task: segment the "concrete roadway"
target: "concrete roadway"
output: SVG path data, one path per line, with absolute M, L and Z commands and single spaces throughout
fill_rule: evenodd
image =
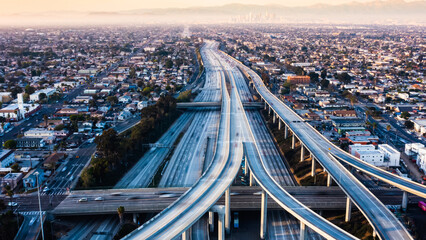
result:
M 264 161 L 265 167 L 274 180 L 282 186 L 295 186 L 296 182 L 289 171 L 276 147 L 273 139 L 269 132 L 261 115 L 258 111 L 254 111 L 246 110 L 246 115 L 254 136 L 255 141 L 259 147 L 259 153 Z M 268 219 L 267 224 L 268 239 L 285 239 L 291 236 L 299 236 L 300 232 L 300 224 L 293 216 L 284 211 L 269 210 L 267 215 Z M 252 95 L 244 78 L 239 70 L 235 66 L 235 71 L 233 71 L 236 86 L 239 92 L 241 100 L 245 102 L 252 102 L 253 100 Z M 322 237 L 311 229 L 308 229 L 308 239 L 322 239 Z M 306 204 L 311 207 L 314 205 L 304 202 Z
M 230 146 L 238 143 L 234 142 L 238 139 L 238 132 L 235 132 L 238 127 L 230 127 L 236 119 L 231 120 L 235 115 L 239 116 L 230 98 L 226 88 L 222 88 L 222 108 L 220 121 L 216 152 L 215 156 L 208 169 L 192 188 L 165 210 L 155 217 L 124 238 L 125 239 L 172 239 L 188 229 L 193 224 L 213 206 L 233 180 L 240 165 L 238 161 L 228 157 Z M 221 77 L 221 86 L 225 86 L 225 78 Z M 221 178 L 221 182 L 216 180 Z
M 330 156 L 327 147 L 336 151 L 337 148 L 326 140 L 323 136 L 316 131 L 276 97 L 269 92 L 258 75 L 251 70 L 241 64 L 241 67 L 248 72 L 258 92 L 278 114 L 279 118 L 289 125 L 295 134 L 315 157 L 327 170 L 353 201 L 364 214 L 382 239 L 413 239 L 410 235 L 394 215 L 357 180 L 349 171 Z
M 253 175 L 256 180 L 268 194 L 288 212 L 297 218 L 312 229 L 313 229 L 327 239 L 357 239 L 332 223 L 323 218 L 312 210 L 304 205 L 293 197 L 280 186 L 265 169 L 264 164 L 259 154 L 258 149 L 254 141 L 248 141 L 244 143 L 245 151 L 245 156 L 248 162 Z

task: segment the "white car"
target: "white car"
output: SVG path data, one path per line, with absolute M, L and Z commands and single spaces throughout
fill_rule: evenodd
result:
M 13 206 L 14 207 L 18 205 L 16 202 L 8 202 L 8 206 Z
M 105 199 L 102 197 L 98 197 L 93 200 L 97 201 L 103 201 Z
M 86 202 L 89 200 L 86 198 L 81 198 L 77 201 L 80 202 Z

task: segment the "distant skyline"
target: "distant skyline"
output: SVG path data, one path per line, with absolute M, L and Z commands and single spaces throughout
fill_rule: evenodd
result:
M 139 0 L 60 0 L 14 0 L 12 1 L 3 1 L 0 10 L 0 15 L 9 15 L 27 13 L 32 14 L 37 13 L 63 11 L 92 12 L 107 12 L 122 11 L 140 9 L 163 8 L 180 8 L 197 7 L 218 6 L 235 3 L 244 4 L 253 4 L 264 5 L 277 4 L 290 7 L 307 6 L 318 4 L 329 4 L 336 5 L 354 2 L 359 2 L 363 3 L 370 2 L 389 2 L 389 4 L 394 4 L 403 1 L 401 0 L 390 0 L 386 1 L 374 0 L 359 0 L 355 1 L 351 0 L 300 0 L 296 1 L 292 0 L 265 0 L 261 1 L 257 0 L 180 0 L 159 0 L 155 1 Z M 405 2 L 414 2 L 417 0 L 405 0 Z

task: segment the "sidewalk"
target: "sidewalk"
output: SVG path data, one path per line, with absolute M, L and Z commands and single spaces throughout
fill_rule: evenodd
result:
M 411 161 L 410 160 L 408 156 L 403 152 L 401 154 L 401 158 L 404 162 L 408 169 L 409 169 L 411 178 L 417 182 L 421 182 L 423 174 L 419 171 L 419 169 L 417 165 Z

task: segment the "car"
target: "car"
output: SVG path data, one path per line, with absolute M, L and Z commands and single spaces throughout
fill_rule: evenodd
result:
M 80 202 L 88 202 L 88 199 L 86 198 L 81 198 L 77 201 Z
M 172 193 L 168 193 L 170 194 L 163 194 L 158 197 L 162 198 L 171 198 L 176 197 L 179 195 Z
M 119 192 L 115 192 L 110 194 L 112 196 L 119 196 L 123 193 Z
M 104 201 L 104 198 L 102 197 L 97 197 L 93 200 L 98 201 Z
M 50 191 L 50 188 L 46 186 L 43 190 L 43 192 L 47 192 Z
M 66 171 L 67 167 L 65 165 L 64 169 L 63 167 L 61 171 L 64 172 Z
M 8 202 L 8 206 L 10 206 L 14 207 L 18 205 L 16 202 Z

